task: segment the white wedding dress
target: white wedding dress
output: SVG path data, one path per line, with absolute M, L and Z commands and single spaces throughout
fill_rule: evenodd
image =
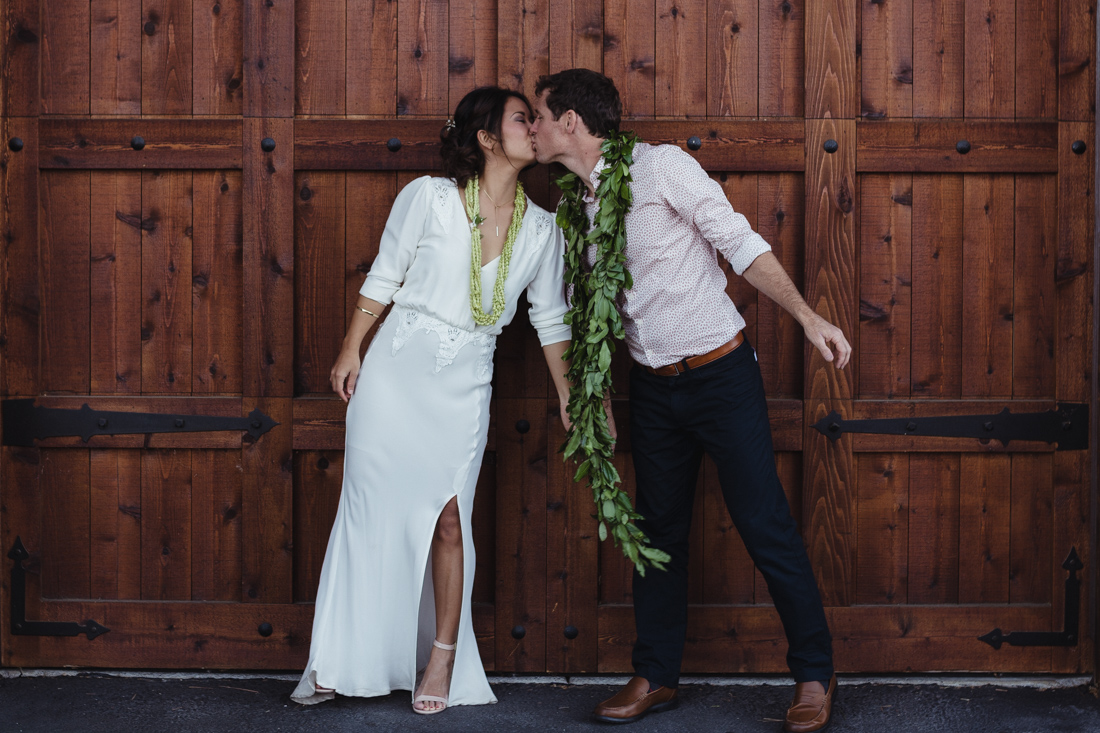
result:
M 451 179 L 423 177 L 410 183 L 397 195 L 381 240 L 379 253 L 359 293 L 393 307 L 368 348 L 347 412 L 343 486 L 319 581 L 309 659 L 292 699 L 306 705 L 333 698 L 333 693 L 317 693 L 318 686 L 349 696 L 379 696 L 397 689 L 414 690 L 418 672 L 426 666 L 435 629 L 435 610 L 429 551 L 438 518 L 445 505 L 457 495 L 464 551 L 463 593 L 457 647 L 449 695 L 450 706 L 496 702 L 483 670 L 472 625 L 470 601 L 476 567 L 471 519 L 475 488 L 487 439 L 493 355 L 497 335 L 514 316 L 520 294 L 526 288 L 532 322 L 543 345 L 570 339 L 570 327 L 562 322 L 567 308 L 563 295 L 563 237 L 549 213 L 529 201 L 515 244 L 505 288 L 508 307 L 494 326 L 475 326 L 470 310 L 470 228 L 459 189 Z M 481 269 L 483 306 L 489 312 L 499 257 Z

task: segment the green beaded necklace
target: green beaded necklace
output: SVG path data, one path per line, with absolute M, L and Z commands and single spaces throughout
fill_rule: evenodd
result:
M 484 326 L 495 324 L 505 309 L 506 303 L 504 287 L 507 276 L 514 243 L 520 229 L 526 206 L 526 199 L 522 183 L 517 182 L 513 214 L 501 255 L 493 291 L 492 310 L 489 314 L 483 310 L 481 280 L 481 233 L 478 227 L 485 220 L 480 215 L 479 188 L 479 179 L 475 176 L 469 180 L 465 190 L 465 208 L 471 222 L 471 255 L 470 306 L 475 323 Z

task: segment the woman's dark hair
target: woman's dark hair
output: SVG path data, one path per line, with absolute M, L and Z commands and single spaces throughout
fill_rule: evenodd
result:
M 545 102 L 556 120 L 566 111 L 571 109 L 575 111 L 591 134 L 604 139 L 613 131 L 618 130 L 621 122 L 622 106 L 618 91 L 611 79 L 590 69 L 574 68 L 553 74 L 540 76 L 536 82 L 535 91 L 536 96 L 541 96 L 545 90 L 550 90 Z
M 443 160 L 444 175 L 455 179 L 459 187 L 464 187 L 469 179 L 482 173 L 485 163 L 485 158 L 476 136 L 479 131 L 484 130 L 497 139 L 501 139 L 504 111 L 509 98 L 516 98 L 523 102 L 530 113 L 531 105 L 522 93 L 493 86 L 478 87 L 466 94 L 458 104 L 453 117 L 454 127 L 444 127 L 440 134 L 442 143 L 440 152 Z

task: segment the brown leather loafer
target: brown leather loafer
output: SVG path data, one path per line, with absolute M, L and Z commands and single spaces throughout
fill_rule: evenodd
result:
M 833 704 L 836 697 L 837 684 L 836 675 L 832 676 L 824 693 L 807 690 L 808 683 L 796 683 L 794 700 L 786 715 L 786 720 L 783 729 L 786 733 L 809 733 L 824 730 L 830 723 Z
M 627 723 L 637 721 L 649 714 L 674 709 L 678 704 L 677 690 L 665 687 L 649 692 L 649 682 L 641 677 L 635 676 L 613 697 L 601 703 L 596 707 L 593 716 L 596 721 L 610 723 Z

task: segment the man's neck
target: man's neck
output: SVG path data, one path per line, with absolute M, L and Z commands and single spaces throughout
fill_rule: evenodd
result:
M 596 195 L 590 179 L 592 173 L 602 156 L 602 139 L 593 137 L 587 139 L 579 148 L 574 155 L 560 161 L 568 169 L 579 176 L 584 184 L 588 188 L 591 195 Z

